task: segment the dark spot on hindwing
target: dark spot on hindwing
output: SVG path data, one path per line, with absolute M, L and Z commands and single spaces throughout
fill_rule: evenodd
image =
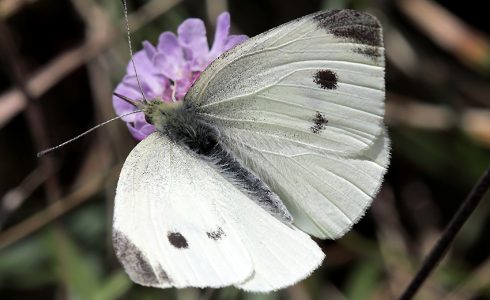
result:
M 314 19 L 317 23 L 319 27 L 336 36 L 339 37 L 348 39 L 354 42 L 374 46 L 382 46 L 382 42 L 381 27 L 378 20 L 374 17 L 368 14 L 352 10 L 344 9 L 342 10 L 333 10 L 322 13 L 314 17 Z
M 208 237 L 209 238 L 216 241 L 221 239 L 223 236 L 227 236 L 221 227 L 218 227 L 218 229 L 214 231 L 208 232 L 206 233 Z
M 171 244 L 175 247 L 179 249 L 184 248 L 188 248 L 188 244 L 186 239 L 185 238 L 181 233 L 177 232 L 169 232 L 167 236 L 168 239 Z
M 115 251 L 117 257 L 132 280 L 143 285 L 152 285 L 157 284 L 160 282 L 158 278 L 146 257 L 137 246 L 130 241 L 121 231 L 114 230 L 112 238 Z M 160 280 L 170 281 L 167 275 L 163 279 L 160 275 Z M 162 268 L 163 274 L 164 272 Z M 162 272 L 160 272 L 159 276 Z
M 329 70 L 325 69 L 327 70 L 321 70 L 316 72 L 313 79 L 313 82 L 320 86 L 321 88 L 326 89 L 336 89 L 338 80 L 337 75 L 333 71 Z
M 323 115 L 323 114 L 318 111 L 317 111 L 315 116 L 313 119 L 314 124 L 310 128 L 313 133 L 318 134 L 325 128 L 325 126 L 328 122 L 328 121 Z

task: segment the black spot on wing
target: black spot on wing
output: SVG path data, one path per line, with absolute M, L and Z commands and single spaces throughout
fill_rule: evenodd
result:
M 378 30 L 368 27 L 361 25 L 349 25 L 351 26 L 341 27 L 331 29 L 331 32 L 335 35 L 341 37 L 346 38 L 358 43 L 375 46 L 381 46 L 381 37 Z
M 158 279 L 147 259 L 138 247 L 134 244 L 120 231 L 114 230 L 112 238 L 115 251 L 117 257 L 132 280 L 143 285 L 153 285 L 159 283 Z M 168 275 L 165 279 L 168 280 Z
M 314 124 L 310 128 L 313 133 L 318 134 L 325 128 L 325 126 L 328 122 L 328 121 L 323 115 L 323 114 L 317 111 L 315 117 L 313 118 L 313 122 Z
M 374 46 L 382 46 L 382 42 L 381 27 L 378 20 L 374 17 L 366 13 L 353 10 L 343 9 L 345 10 L 332 10 L 317 15 L 313 18 L 317 23 L 319 27 L 336 36 L 339 37 L 348 39 L 354 42 Z
M 223 236 L 227 236 L 221 227 L 218 227 L 218 229 L 214 231 L 208 232 L 206 233 L 208 237 L 209 238 L 216 241 L 221 239 Z
M 336 89 L 338 80 L 337 75 L 333 71 L 329 70 L 325 69 L 327 70 L 321 70 L 315 73 L 313 80 L 317 85 L 324 89 Z
M 381 53 L 379 48 L 370 46 L 364 46 L 366 47 L 361 47 L 354 49 L 354 52 L 368 57 L 375 61 L 381 57 Z
M 183 248 L 188 248 L 188 244 L 186 239 L 185 238 L 181 233 L 177 232 L 169 232 L 167 236 L 168 239 L 171 244 L 175 247 L 180 249 Z

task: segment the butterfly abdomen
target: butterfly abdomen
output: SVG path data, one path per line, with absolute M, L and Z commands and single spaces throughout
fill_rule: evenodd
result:
M 292 217 L 285 206 L 276 194 L 272 192 L 268 186 L 256 175 L 242 164 L 238 158 L 220 141 L 220 134 L 218 129 L 201 119 L 192 106 L 184 105 L 176 109 L 171 113 L 167 113 L 162 127 L 156 129 L 165 134 L 173 141 L 186 147 L 198 155 L 219 171 L 219 172 L 243 192 L 250 196 L 261 207 L 280 220 L 287 223 L 292 223 Z

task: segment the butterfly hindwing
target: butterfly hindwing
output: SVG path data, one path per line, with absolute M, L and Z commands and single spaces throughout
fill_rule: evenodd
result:
M 362 216 L 371 203 L 373 196 L 377 193 L 388 165 L 390 144 L 387 134 L 381 134 L 370 148 L 353 157 L 342 157 L 305 151 L 301 154 L 291 155 L 284 155 L 272 152 L 259 151 L 251 145 L 254 141 L 237 143 L 229 142 L 230 145 L 234 145 L 233 150 L 241 156 L 247 163 L 274 191 L 286 205 L 289 211 L 293 216 L 295 225 L 312 235 L 321 238 L 336 238 L 342 235 L 352 227 Z M 264 139 L 260 142 L 273 143 L 277 141 Z
M 228 201 L 223 210 L 226 220 L 234 221 L 253 262 L 254 270 L 252 277 L 236 286 L 247 291 L 258 292 L 266 292 L 280 289 L 292 285 L 310 275 L 321 263 L 325 255 L 315 242 L 305 233 L 297 228 L 279 221 L 249 199 L 240 198 Z

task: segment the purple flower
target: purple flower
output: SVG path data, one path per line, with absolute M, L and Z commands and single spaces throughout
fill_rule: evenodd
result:
M 218 16 L 214 42 L 210 50 L 208 45 L 205 27 L 203 21 L 199 19 L 186 19 L 178 28 L 178 36 L 171 32 L 165 32 L 160 35 L 157 48 L 147 41 L 143 42 L 144 49 L 135 53 L 133 57 L 144 93 L 147 99 L 155 99 L 159 101 L 172 101 L 173 97 L 181 101 L 194 82 L 209 64 L 221 54 L 247 39 L 249 37 L 242 35 L 229 35 L 230 23 L 230 13 L 224 12 Z M 146 122 L 143 113 L 136 113 L 122 118 L 126 123 L 131 133 L 137 140 L 141 140 L 154 131 L 154 126 Z M 142 99 L 131 61 L 127 67 L 127 73 L 120 84 L 116 87 L 115 92 L 137 101 Z M 117 115 L 121 115 L 136 110 L 135 107 L 113 95 L 113 105 Z

